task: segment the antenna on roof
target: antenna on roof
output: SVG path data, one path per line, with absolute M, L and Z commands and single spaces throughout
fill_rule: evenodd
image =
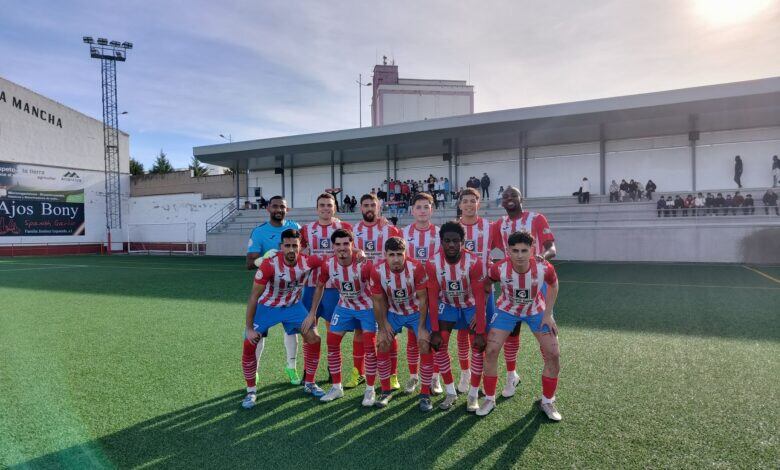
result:
M 383 55 L 383 65 L 387 65 L 387 61 L 388 57 L 385 55 Z

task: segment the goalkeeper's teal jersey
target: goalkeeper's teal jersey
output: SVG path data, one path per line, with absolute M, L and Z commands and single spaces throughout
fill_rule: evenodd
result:
M 300 230 L 301 226 L 296 222 L 289 220 L 285 220 L 284 224 L 280 227 L 276 227 L 267 222 L 260 225 L 253 229 L 249 239 L 247 253 L 259 253 L 261 257 L 268 251 L 272 249 L 278 249 L 281 242 L 281 236 L 282 232 L 288 229 L 293 229 Z

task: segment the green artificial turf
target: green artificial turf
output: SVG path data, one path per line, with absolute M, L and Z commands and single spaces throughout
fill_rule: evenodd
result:
M 522 384 L 516 397 L 499 400 L 497 409 L 485 419 L 466 414 L 463 396 L 455 410 L 420 414 L 415 397 L 397 395 L 386 410 L 361 408 L 362 386 L 331 404 L 316 403 L 283 381 L 284 350 L 280 328 L 272 329 L 261 363 L 258 404 L 250 412 L 239 408 L 244 388 L 240 364 L 243 315 L 251 278 L 240 258 L 81 256 L 76 257 L 0 259 L 0 466 L 59 467 L 322 468 L 496 468 L 519 467 L 547 468 L 704 467 L 777 468 L 780 464 L 780 324 L 780 284 L 740 266 L 561 263 L 557 267 L 562 286 L 556 310 L 562 353 L 558 403 L 565 420 L 550 424 L 534 405 L 540 394 L 541 357 L 534 339 L 524 327 L 519 365 Z M 351 340 L 343 341 L 345 370 L 351 367 Z M 327 377 L 324 340 L 318 379 Z M 407 375 L 403 351 L 399 367 L 401 383 Z M 777 268 L 757 268 L 777 279 Z M 453 338 L 451 346 L 454 370 L 458 368 Z M 503 368 L 500 364 L 499 387 L 503 387 Z

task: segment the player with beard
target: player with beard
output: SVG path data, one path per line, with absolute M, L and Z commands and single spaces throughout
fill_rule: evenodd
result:
M 377 265 L 371 272 L 370 290 L 373 302 L 375 315 L 378 324 L 377 343 L 378 368 L 382 391 L 376 402 L 377 407 L 386 407 L 391 397 L 389 352 L 393 337 L 404 328 L 414 331 L 414 338 L 418 338 L 418 347 L 421 352 L 421 377 L 420 410 L 426 412 L 433 410 L 430 395 L 431 380 L 433 372 L 433 354 L 430 346 L 428 318 L 427 278 L 424 268 L 419 262 L 408 257 L 406 251 L 406 243 L 402 238 L 392 237 L 385 242 L 385 260 Z
M 451 370 L 449 350 L 449 339 L 453 328 L 462 328 L 468 331 L 473 323 L 474 346 L 473 357 L 475 371 L 482 371 L 482 354 L 486 345 L 485 332 L 486 323 L 483 261 L 479 256 L 464 248 L 464 239 L 466 235 L 464 228 L 458 222 L 447 222 L 440 227 L 441 250 L 425 264 L 428 278 L 428 303 L 432 326 L 431 345 L 436 349 L 434 361 L 438 364 L 445 387 L 446 397 L 439 407 L 443 410 L 449 410 L 456 404 L 457 394 Z M 478 407 L 479 374 L 475 373 L 476 384 L 472 383 L 468 395 L 467 411 L 476 411 Z
M 481 201 L 480 192 L 473 188 L 466 188 L 461 191 L 458 201 L 458 206 L 462 214 L 459 220 L 465 231 L 465 248 L 478 256 L 482 263 L 483 273 L 487 273 L 490 260 L 490 251 L 498 246 L 496 241 L 491 235 L 491 222 L 479 216 Z M 476 366 L 473 377 L 469 357 L 471 346 L 471 339 L 469 335 L 473 335 L 473 326 L 459 324 L 454 327 L 458 330 L 457 339 L 457 347 L 459 363 L 461 371 L 460 379 L 457 387 L 459 392 L 466 393 L 479 387 L 482 371 L 481 363 Z M 492 290 L 487 296 L 486 315 L 488 319 L 493 316 L 495 300 Z M 475 405 L 471 399 L 469 411 L 475 411 Z
M 263 339 L 269 328 L 277 324 L 282 324 L 287 334 L 300 333 L 304 339 L 305 374 L 304 379 L 304 392 L 318 398 L 326 393 L 314 382 L 319 361 L 321 341 L 313 322 L 307 320 L 307 313 L 301 302 L 302 288 L 309 276 L 322 265 L 322 259 L 315 256 L 307 256 L 300 253 L 301 233 L 294 229 L 288 229 L 281 233 L 280 252 L 264 260 L 255 274 L 253 285 L 246 308 L 245 338 L 242 357 L 242 367 L 247 386 L 247 394 L 241 405 L 247 409 L 252 408 L 256 401 L 256 381 L 258 360 L 262 352 Z
M 381 215 L 382 206 L 376 194 L 364 194 L 359 201 L 363 220 L 355 225 L 355 246 L 364 252 L 367 259 L 377 264 L 384 259 L 383 248 L 385 241 L 394 236 L 398 237 L 403 236 L 398 228 L 391 224 Z M 391 365 L 391 374 L 390 381 L 392 389 L 397 390 L 400 386 L 397 375 L 398 353 L 398 342 L 394 336 L 390 351 Z
M 287 209 L 287 204 L 283 196 L 272 196 L 267 207 L 269 220 L 254 229 L 250 236 L 246 258 L 247 269 L 252 270 L 259 267 L 264 258 L 275 255 L 281 241 L 281 233 L 288 229 L 300 229 L 300 224 L 286 219 Z M 301 380 L 297 372 L 297 362 L 298 334 L 284 334 L 284 341 L 287 357 L 285 372 L 292 385 L 299 385 Z M 259 350 L 263 349 L 264 344 L 260 344 Z M 265 337 L 259 340 L 264 343 Z
M 485 398 L 476 413 L 480 417 L 490 413 L 496 406 L 497 361 L 502 345 L 519 323 L 527 323 L 539 344 L 544 364 L 541 378 L 542 392 L 540 407 L 550 420 L 561 421 L 561 415 L 555 406 L 555 395 L 560 367 L 559 360 L 558 328 L 553 316 L 553 308 L 559 292 L 559 284 L 555 270 L 549 262 L 533 255 L 534 238 L 529 232 L 521 231 L 510 234 L 506 243 L 507 258 L 491 266 L 489 270 L 489 280 L 499 283 L 501 290 L 491 322 L 485 354 L 484 380 Z M 493 289 L 491 282 L 485 282 L 485 289 Z
M 428 261 L 440 249 L 438 227 L 431 222 L 434 206 L 434 199 L 429 193 L 418 193 L 411 200 L 411 212 L 414 218 L 414 222 L 403 229 L 403 237 L 406 242 L 409 257 L 421 263 Z M 417 346 L 418 342 L 411 329 L 407 329 L 407 359 L 410 369 L 410 378 L 404 388 L 405 393 L 413 393 L 419 383 L 417 372 L 420 356 Z M 441 394 L 443 390 L 439 379 L 438 368 L 434 363 L 434 372 L 431 389 L 433 394 Z
M 507 214 L 494 221 L 491 227 L 491 234 L 498 248 L 508 255 L 508 239 L 511 234 L 520 231 L 525 231 L 531 234 L 535 242 L 532 248 L 532 254 L 540 261 L 548 261 L 556 256 L 556 248 L 552 231 L 546 218 L 543 214 L 530 211 L 524 211 L 522 207 L 522 193 L 517 187 L 509 186 L 502 194 L 501 203 Z M 504 344 L 504 353 L 507 370 L 507 381 L 501 396 L 508 397 L 513 396 L 520 381 L 519 376 L 516 371 L 516 365 L 520 347 L 520 328 L 522 323 L 517 323 L 515 328 L 511 333 Z M 546 284 L 542 288 L 542 294 L 545 294 Z

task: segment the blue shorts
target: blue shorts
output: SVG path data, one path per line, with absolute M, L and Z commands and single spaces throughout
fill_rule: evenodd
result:
M 495 312 L 492 317 L 490 323 L 490 328 L 493 328 L 509 332 L 513 331 L 516 325 L 522 322 L 527 324 L 533 333 L 546 333 L 550 332 L 549 327 L 545 326 L 541 329 L 541 324 L 544 314 L 542 313 L 524 317 L 520 317 L 511 314 L 500 309 L 496 308 Z
M 316 314 L 318 318 L 322 318 L 329 322 L 330 322 L 334 311 L 339 301 L 339 293 L 337 288 L 325 288 Z M 302 302 L 307 312 L 310 311 L 314 292 L 317 287 L 304 287 Z
M 388 310 L 387 319 L 393 330 L 397 334 L 401 332 L 403 327 L 411 329 L 417 337 L 420 312 L 418 312 L 408 315 L 402 315 Z M 426 328 L 429 332 L 431 331 L 430 322 L 430 316 L 426 320 Z
M 300 333 L 300 327 L 307 316 L 308 312 L 300 302 L 288 307 L 269 307 L 258 303 L 253 322 L 253 326 L 254 330 L 264 336 L 269 329 L 277 324 L 282 323 L 284 329 L 287 334 L 291 334 Z
M 476 307 L 472 307 L 459 309 L 455 307 L 439 302 L 439 321 L 455 322 L 454 329 L 459 330 L 468 329 L 476 313 Z M 493 315 L 495 306 L 494 296 L 492 292 L 487 299 L 486 312 L 486 319 L 489 320 Z M 490 324 L 486 324 L 486 333 L 489 329 Z
M 349 309 L 341 306 L 337 306 L 332 316 L 330 323 L 330 330 L 334 332 L 342 332 L 353 331 L 356 329 L 360 329 L 364 331 L 373 332 L 377 332 L 377 324 L 374 315 L 373 309 L 359 310 Z

